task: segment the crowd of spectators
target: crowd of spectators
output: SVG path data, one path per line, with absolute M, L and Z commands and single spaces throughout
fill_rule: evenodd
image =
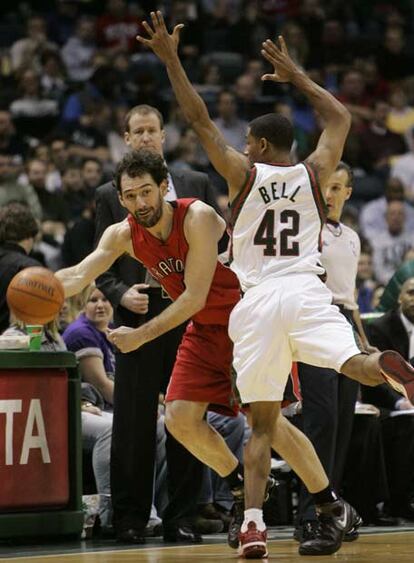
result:
M 296 134 L 291 157 L 296 162 L 306 157 L 314 148 L 320 132 L 320 121 L 303 96 L 286 85 L 260 81 L 267 65 L 260 55 L 261 41 L 283 34 L 292 58 L 349 108 L 353 120 L 343 157 L 354 171 L 354 190 L 342 219 L 358 231 L 363 241 L 357 279 L 358 301 L 362 313 L 372 311 L 378 305 L 382 290 L 400 266 L 414 258 L 414 11 L 410 0 L 391 1 L 287 0 L 166 0 L 162 1 L 90 0 L 37 1 L 36 12 L 26 3 L 0 8 L 0 206 L 16 200 L 27 204 L 40 225 L 31 256 L 53 270 L 76 263 L 92 250 L 95 230 L 95 189 L 111 178 L 115 166 L 128 149 L 124 142 L 125 118 L 132 105 L 147 104 L 157 107 L 165 117 L 165 157 L 171 170 L 193 169 L 207 173 L 215 187 L 219 206 L 225 213 L 227 202 L 224 180 L 214 172 L 191 127 L 187 125 L 172 94 L 165 69 L 156 57 L 135 40 L 136 34 L 145 34 L 141 22 L 153 8 L 161 9 L 170 28 L 178 23 L 186 24 L 180 40 L 180 56 L 190 78 L 214 115 L 216 125 L 232 145 L 242 152 L 249 120 L 272 110 L 290 117 Z M 113 384 L 107 367 L 113 359 L 107 346 L 108 357 L 90 353 L 81 359 L 96 386 L 110 405 Z M 88 307 L 77 323 L 88 324 Z M 100 303 L 104 314 L 109 304 Z M 103 300 L 97 289 L 96 301 Z

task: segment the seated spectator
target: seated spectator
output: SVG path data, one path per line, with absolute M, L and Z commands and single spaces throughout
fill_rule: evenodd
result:
M 363 149 L 361 154 L 363 166 L 367 172 L 374 172 L 386 174 L 391 162 L 391 157 L 405 153 L 407 149 L 404 137 L 390 131 L 387 126 L 387 121 L 389 113 L 389 106 L 385 101 L 377 100 L 374 105 L 373 117 L 366 130 L 361 132 L 361 141 Z
M 109 105 L 102 101 L 100 102 L 96 101 L 95 103 L 88 105 L 85 109 L 78 122 L 69 126 L 68 138 L 70 145 L 69 151 L 71 155 L 84 159 L 89 158 L 96 158 L 104 162 L 109 160 L 109 151 L 107 145 L 107 133 L 110 125 L 111 113 L 111 109 Z
M 401 88 L 396 88 L 391 94 L 389 98 L 390 104 L 390 109 L 387 120 L 387 127 L 391 132 L 405 136 L 414 128 L 414 108 L 409 105 L 405 91 Z M 407 143 L 411 142 L 407 137 Z
M 27 135 L 37 139 L 43 139 L 53 128 L 57 122 L 59 108 L 56 100 L 44 98 L 41 87 L 40 76 L 37 72 L 30 68 L 23 71 L 20 78 L 18 87 L 19 93 L 17 98 L 10 105 L 9 110 L 12 115 L 14 123 L 18 132 L 22 135 Z
M 217 105 L 217 111 L 218 115 L 214 120 L 214 122 L 225 138 L 228 143 L 240 152 L 243 152 L 245 147 L 248 123 L 238 117 L 237 110 L 237 105 L 235 96 L 231 91 L 222 90 L 218 96 Z
M 5 110 L 0 110 L 0 154 L 12 156 L 14 161 L 21 163 L 25 157 L 28 151 L 28 146 L 21 137 L 17 135 L 12 121 L 10 112 Z
M 114 383 L 113 378 L 115 370 L 115 358 L 112 345 L 107 338 L 106 332 L 112 319 L 113 311 L 112 306 L 103 294 L 96 288 L 92 286 L 90 295 L 80 316 L 66 328 L 62 336 L 68 349 L 76 354 L 79 361 L 79 367 L 82 380 L 94 386 L 104 397 L 106 404 L 106 410 L 110 410 L 113 400 Z
M 361 313 L 367 313 L 373 311 L 373 305 L 372 303 L 374 291 L 377 285 L 377 283 L 374 278 L 371 252 L 367 250 L 362 250 L 359 257 L 356 281 L 357 295 L 357 301 L 359 309 Z
M 413 57 L 409 52 L 407 39 L 404 34 L 403 25 L 389 25 L 382 35 L 383 39 L 383 43 L 377 51 L 377 62 L 379 71 L 382 77 L 389 81 L 396 81 L 401 80 L 412 74 L 413 62 Z
M 129 13 L 129 8 L 126 0 L 107 0 L 104 13 L 98 18 L 97 23 L 98 41 L 101 46 L 105 48 L 115 49 L 126 49 L 130 52 L 138 50 L 139 44 L 136 40 L 136 36 L 142 32 L 141 27 L 138 22 L 139 21 L 137 17 Z
M 397 268 L 401 265 L 404 255 L 410 248 L 414 246 L 414 232 L 407 229 L 406 217 L 404 203 L 400 201 L 394 200 L 387 204 L 386 216 L 387 230 L 369 239 L 369 242 L 373 251 L 373 260 L 375 276 L 378 281 L 382 284 L 387 284 Z
M 75 34 L 70 37 L 63 47 L 62 52 L 62 56 L 69 78 L 73 82 L 83 82 L 88 80 L 92 75 L 94 69 L 93 64 L 93 58 L 97 49 L 96 42 L 96 32 L 94 20 L 87 16 L 83 16 L 77 21 Z
M 94 246 L 96 205 L 94 199 L 89 199 L 81 217 L 75 221 L 73 225 L 66 231 L 61 250 L 62 254 L 62 262 L 65 267 L 71 266 L 77 264 L 93 251 Z
M 33 188 L 28 185 L 23 185 L 17 182 L 17 178 L 19 170 L 19 166 L 15 162 L 12 156 L 0 154 L 0 206 L 3 206 L 13 201 L 18 201 L 26 204 L 37 219 L 40 219 L 42 215 L 40 202 Z
M 371 107 L 372 99 L 366 91 L 364 76 L 360 70 L 351 68 L 343 73 L 337 97 L 347 108 L 351 113 L 353 124 L 353 128 L 358 131 L 362 131 L 368 121 L 372 119 L 373 113 Z
M 32 159 L 27 162 L 26 168 L 28 185 L 34 189 L 39 200 L 42 210 L 42 233 L 47 237 L 52 237 L 58 244 L 62 242 L 68 220 L 68 215 L 65 203 L 61 192 L 50 192 L 47 188 L 47 167 L 46 163 L 38 159 Z
M 28 206 L 18 203 L 12 203 L 0 207 L 0 334 L 9 326 L 9 310 L 6 298 L 6 292 L 11 279 L 21 270 L 28 267 L 41 265 L 38 261 L 28 256 L 33 247 L 34 240 L 38 232 L 38 225 Z
M 88 204 L 89 199 L 88 194 L 84 185 L 81 172 L 81 166 L 74 160 L 68 160 L 64 169 L 62 172 L 62 191 L 69 219 L 69 225 L 81 217 Z
M 63 63 L 58 53 L 54 51 L 46 51 L 41 58 L 42 67 L 40 73 L 40 78 L 42 91 L 45 97 L 49 99 L 55 100 L 60 104 L 67 90 L 65 70 Z
M 47 40 L 46 23 L 43 17 L 37 15 L 33 15 L 28 18 L 26 25 L 26 36 L 18 40 L 12 45 L 10 50 L 12 70 L 17 72 L 25 68 L 31 68 L 36 71 L 40 70 L 40 63 L 42 54 L 47 51 L 58 51 L 57 45 Z
M 405 193 L 408 200 L 412 203 L 414 203 L 414 127 L 410 132 L 407 142 L 411 149 L 411 150 L 400 156 L 393 159 L 390 173 L 391 177 L 397 178 L 401 181 L 405 188 Z
M 405 191 L 402 182 L 396 178 L 390 178 L 387 182 L 385 188 L 384 196 L 373 200 L 365 204 L 362 208 L 360 213 L 359 222 L 361 233 L 367 240 L 372 239 L 384 232 L 387 228 L 386 221 L 386 211 L 388 203 L 392 201 L 399 201 L 404 202 L 407 229 L 411 231 L 414 230 L 414 209 L 405 199 Z
M 94 199 L 96 188 L 103 183 L 103 169 L 102 162 L 98 159 L 93 157 L 89 157 L 83 161 L 81 170 L 83 182 L 89 197 Z

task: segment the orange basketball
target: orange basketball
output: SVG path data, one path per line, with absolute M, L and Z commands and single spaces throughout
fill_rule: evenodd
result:
M 30 267 L 24 269 L 14 276 L 9 285 L 7 291 L 7 300 L 9 307 L 18 319 L 28 324 L 45 324 L 52 320 L 56 317 L 62 306 L 64 301 L 64 290 L 61 283 L 50 270 L 42 267 Z

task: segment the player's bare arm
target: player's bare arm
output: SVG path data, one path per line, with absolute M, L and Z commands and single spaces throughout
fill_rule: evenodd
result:
M 119 256 L 126 252 L 132 253 L 129 224 L 125 221 L 109 226 L 104 232 L 96 249 L 77 265 L 67 268 L 59 270 L 55 275 L 61 282 L 64 288 L 66 298 L 78 293 L 92 282 L 101 274 L 107 270 Z
M 322 117 L 325 124 L 316 149 L 307 160 L 316 170 L 322 191 L 328 178 L 335 170 L 341 158 L 344 146 L 351 122 L 351 116 L 348 110 L 333 96 L 314 82 L 294 63 L 290 57 L 283 37 L 279 36 L 277 45 L 270 40 L 263 42 L 262 56 L 274 66 L 274 73 L 263 75 L 262 79 L 278 82 L 289 82 L 306 95 L 313 107 Z
M 184 24 L 176 25 L 172 33 L 168 34 L 161 12 L 151 12 L 152 27 L 146 21 L 142 23 L 148 35 L 148 39 L 138 35 L 137 40 L 152 50 L 166 66 L 170 81 L 177 99 L 186 119 L 196 132 L 212 164 L 220 175 L 224 177 L 228 184 L 230 201 L 234 199 L 243 186 L 250 166 L 247 158 L 228 145 L 220 131 L 211 120 L 205 103 L 192 86 L 183 68 L 177 53 L 180 32 Z
M 225 228 L 225 223 L 212 208 L 199 200 L 190 206 L 184 222 L 184 231 L 189 247 L 185 265 L 184 278 L 185 290 L 177 299 L 159 315 L 135 330 L 128 327 L 121 327 L 109 332 L 109 340 L 117 346 L 124 353 L 131 351 L 167 332 L 189 319 L 204 307 L 206 302 L 217 264 L 217 246 Z

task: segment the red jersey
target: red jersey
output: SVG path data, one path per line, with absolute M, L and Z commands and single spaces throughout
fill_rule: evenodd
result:
M 197 199 L 191 198 L 183 198 L 170 203 L 174 209 L 172 230 L 167 240 L 163 241 L 155 237 L 146 229 L 137 223 L 132 215 L 128 216 L 134 253 L 135 257 L 146 267 L 151 274 L 161 285 L 174 301 L 185 291 L 184 276 L 184 271 L 188 249 L 189 247 L 184 234 L 184 220 L 189 206 Z M 234 273 L 228 268 L 218 261 L 205 307 L 193 316 L 193 320 L 201 324 L 227 325 L 230 313 L 240 297 L 239 283 Z

